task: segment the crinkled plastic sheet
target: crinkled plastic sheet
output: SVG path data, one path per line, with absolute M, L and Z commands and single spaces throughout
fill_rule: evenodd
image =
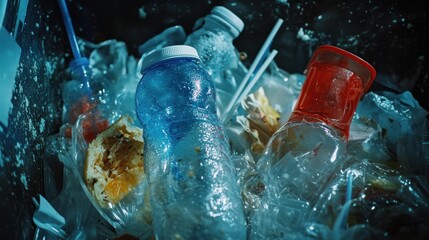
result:
M 399 94 L 388 92 L 376 93 L 370 92 L 360 102 L 351 126 L 350 138 L 347 144 L 347 151 L 340 169 L 327 181 L 313 202 L 294 200 L 272 203 L 262 197 L 268 185 L 276 185 L 276 179 L 264 180 L 257 165 L 261 152 L 252 151 L 251 145 L 254 140 L 263 148 L 274 131 L 267 126 L 252 128 L 250 122 L 257 123 L 264 122 L 261 118 L 267 111 L 257 104 L 250 108 L 240 106 L 233 119 L 226 127 L 232 149 L 236 153 L 233 158 L 236 169 L 249 228 L 255 223 L 262 232 L 276 224 L 285 225 L 285 218 L 273 218 L 272 214 L 256 223 L 252 221 L 252 216 L 259 207 L 265 204 L 267 208 L 277 208 L 282 211 L 291 209 L 289 218 L 297 222 L 292 234 L 288 235 L 291 239 L 354 239 L 393 238 L 410 236 L 425 238 L 429 235 L 424 226 L 428 224 L 428 202 L 427 165 L 429 160 L 427 112 L 420 107 L 409 93 Z M 63 126 L 59 134 L 50 139 L 50 150 L 52 154 L 57 154 L 64 165 L 64 178 L 62 190 L 58 192 L 61 184 L 53 183 L 53 171 L 47 171 L 46 182 L 52 185 L 45 189 L 53 206 L 68 220 L 64 230 L 69 234 L 69 238 L 87 237 L 112 238 L 127 232 L 145 239 L 152 235 L 150 212 L 140 211 L 145 203 L 147 183 L 145 179 L 122 203 L 106 208 L 99 207 L 83 182 L 83 168 L 87 146 L 82 136 L 82 122 L 87 116 L 83 115 L 76 124 Z M 117 115 L 135 111 L 129 106 L 120 103 L 133 101 L 132 92 L 138 81 L 138 74 L 131 60 L 124 63 L 124 54 L 114 52 L 124 46 L 111 40 L 110 44 L 90 45 L 93 64 L 101 64 L 98 68 L 107 71 L 116 70 L 108 76 L 115 76 L 120 78 L 110 90 L 115 89 L 120 97 L 115 99 L 113 111 L 119 111 Z M 302 74 L 289 74 L 272 64 L 269 71 L 264 75 L 257 87 L 262 87 L 271 107 L 279 113 L 279 126 L 287 121 L 305 78 Z M 106 68 L 106 63 L 113 63 L 123 67 Z M 48 166 L 56 164 L 51 161 L 46 160 L 46 169 L 55 169 Z M 67 139 L 67 129 L 71 129 L 71 139 Z M 262 99 L 254 98 L 250 98 L 255 103 Z M 272 237 L 283 238 L 282 234 Z M 106 48 L 115 51 L 105 52 Z M 136 80 L 131 82 L 127 76 Z M 348 190 L 352 194 L 347 197 Z M 98 71 L 102 76 L 104 71 Z M 241 124 L 235 121 L 241 119 Z
M 384 239 L 413 237 L 420 239 L 427 237 L 429 233 L 424 226 L 428 225 L 429 189 L 425 167 L 428 163 L 427 138 L 429 132 L 427 126 L 427 112 L 419 106 L 409 93 L 399 94 L 388 92 L 377 93 L 371 92 L 363 98 L 353 120 L 350 131 L 350 138 L 347 144 L 347 153 L 339 171 L 333 175 L 314 203 L 298 201 L 291 202 L 283 201 L 273 205 L 273 201 L 263 201 L 263 193 L 267 188 L 266 184 L 277 184 L 276 179 L 263 183 L 260 172 L 255 166 L 258 159 L 249 147 L 238 161 L 242 167 L 238 168 L 239 183 L 242 190 L 242 195 L 251 230 L 255 229 L 250 225 L 256 223 L 256 236 L 265 236 L 267 229 L 276 229 L 275 225 L 284 225 L 285 219 L 274 217 L 276 211 L 290 212 L 290 219 L 298 225 L 288 230 L 293 233 L 287 235 L 287 239 Z M 262 204 L 263 209 L 272 209 L 268 215 L 257 222 L 252 222 L 252 216 Z M 252 130 L 243 126 L 244 137 L 257 136 Z M 271 238 L 284 238 L 283 233 L 272 233 Z M 236 131 L 229 131 L 233 138 L 238 136 Z M 350 196 L 346 195 L 350 190 Z M 264 133 L 270 132 L 265 129 Z M 257 235 L 261 232 L 265 234 Z
M 145 176 L 138 185 L 121 201 L 117 205 L 109 204 L 108 207 L 101 207 L 89 191 L 83 180 L 87 146 L 82 134 L 82 123 L 88 115 L 83 114 L 74 126 L 67 124 L 62 127 L 59 134 L 50 138 L 48 148 L 51 154 L 58 154 L 58 158 L 64 164 L 64 175 L 62 191 L 53 199 L 52 203 L 55 207 L 66 219 L 66 229 L 64 229 L 68 235 L 68 239 L 90 238 L 112 238 L 127 234 L 140 237 L 142 240 L 153 236 L 151 224 L 150 208 L 145 205 L 149 204 L 148 197 L 148 186 Z M 71 129 L 71 140 L 66 136 Z

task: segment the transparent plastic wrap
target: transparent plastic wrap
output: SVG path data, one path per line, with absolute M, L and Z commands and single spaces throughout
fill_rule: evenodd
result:
M 85 181 L 88 167 L 103 167 L 99 166 L 88 166 L 88 146 L 82 135 L 83 129 L 83 124 L 88 116 L 85 114 L 80 116 L 76 124 L 71 126 L 67 124 L 62 127 L 60 133 L 50 138 L 49 150 L 53 154 L 58 154 L 58 158 L 64 165 L 64 176 L 62 189 L 58 196 L 53 200 L 52 205 L 66 218 L 66 226 L 65 230 L 68 239 L 114 238 L 126 234 L 145 239 L 152 236 L 150 210 L 148 198 L 148 192 L 147 181 L 144 175 L 140 176 L 139 182 L 126 192 L 121 200 L 115 203 L 109 202 L 100 202 L 96 192 L 90 188 L 90 183 Z M 102 169 L 107 174 L 114 170 L 114 166 L 109 169 Z M 102 154 L 108 151 L 107 149 L 103 151 L 98 150 L 97 154 Z M 72 138 L 68 139 L 66 134 L 71 131 Z M 117 191 L 125 191 L 118 187 Z M 93 142 L 102 136 L 100 134 Z M 131 153 L 124 153 L 128 157 Z M 115 127 L 114 123 L 110 128 Z M 89 232 L 92 236 L 87 236 Z
M 295 105 L 302 88 L 305 79 L 305 75 L 297 73 L 291 74 L 278 67 L 274 62 L 270 64 L 269 68 L 262 76 L 260 80 L 260 86 L 264 88 L 266 95 L 274 109 L 276 109 L 280 114 L 279 121 L 281 125 L 287 122 L 290 116 Z
M 65 213 L 67 239 L 91 239 L 95 238 L 110 239 L 125 235 L 146 239 L 152 237 L 151 217 L 147 182 L 143 167 L 143 142 L 141 129 L 134 125 L 135 115 L 134 95 L 137 83 L 136 62 L 134 58 L 128 56 L 124 43 L 112 40 L 96 44 L 80 40 L 81 51 L 90 55 L 90 59 L 84 61 L 76 67 L 71 63 L 72 80 L 65 84 L 63 90 L 63 120 L 65 124 L 57 135 L 50 137 L 49 151 L 51 156 L 57 155 L 63 165 L 59 166 L 57 157 L 50 158 L 45 167 L 45 185 L 47 197 L 61 214 Z M 64 168 L 64 177 L 53 172 L 55 168 Z M 39 232 L 36 236 L 43 237 L 45 232 Z M 92 222 L 85 227 L 87 221 Z M 63 184 L 57 182 L 62 179 Z
M 139 124 L 135 114 L 135 90 L 138 83 L 140 74 L 138 68 L 137 60 L 132 56 L 128 54 L 127 47 L 124 42 L 113 40 L 108 40 L 97 44 L 81 39 L 79 45 L 82 52 L 89 56 L 89 67 L 94 79 L 94 93 L 98 96 L 98 100 L 105 112 L 109 112 L 108 119 L 109 123 L 115 121 L 122 116 L 126 115 L 131 116 L 136 124 Z
M 89 64 L 94 70 L 94 76 L 102 75 L 110 81 L 114 82 L 121 78 L 123 75 L 127 74 L 128 69 L 127 68 L 128 63 L 133 56 L 128 56 L 127 46 L 124 42 L 112 39 L 101 42 L 96 44 L 85 40 L 80 38 L 79 42 L 79 46 L 83 55 L 89 56 Z
M 360 159 L 371 159 L 372 162 L 383 163 L 390 162 L 395 159 L 394 155 L 387 147 L 386 138 L 385 138 L 383 129 L 379 126 L 377 122 L 371 119 L 360 117 L 356 114 L 351 124 L 350 132 L 350 136 L 347 145 L 347 150 L 346 161 L 343 170 L 353 164 Z
M 427 117 L 420 128 L 417 128 L 410 134 L 405 135 L 400 141 L 400 143 L 396 147 L 396 152 L 398 160 L 403 166 L 409 169 L 418 174 L 425 175 L 429 180 L 429 121 Z
M 111 107 L 105 103 L 110 102 L 107 98 L 106 100 L 107 95 L 98 93 L 94 94 L 84 90 L 83 85 L 79 81 L 71 80 L 63 87 L 63 123 L 75 124 L 81 114 L 90 113 L 83 123 L 83 133 L 86 142 L 91 142 L 97 135 L 108 127 L 109 123 L 109 119 L 102 119 L 101 111 L 105 110 L 107 111 Z M 91 71 L 87 69 L 89 73 Z M 104 90 L 104 87 L 100 88 Z M 70 133 L 68 133 L 69 137 Z
M 397 145 L 401 144 L 401 139 L 407 135 L 422 131 L 424 120 L 428 113 L 425 109 L 421 108 L 410 92 L 407 91 L 401 94 L 386 92 L 374 93 L 373 91 L 364 97 L 357 110 L 358 116 L 374 119 L 384 129 L 388 147 L 394 152 Z
M 306 233 L 310 238 L 319 239 L 355 239 L 359 238 L 372 239 L 399 239 L 403 238 L 424 239 L 429 233 L 426 227 L 428 223 L 429 206 L 428 201 L 429 188 L 427 180 L 420 176 L 412 175 L 403 168 L 382 163 L 373 162 L 369 159 L 356 159 L 353 164 L 336 177 L 320 196 L 314 207 L 310 210 L 305 218 Z M 350 199 L 347 199 L 348 177 L 353 178 Z M 341 227 L 337 221 L 343 221 Z
M 429 172 L 429 152 L 427 146 L 429 129 L 427 120 L 428 112 L 419 105 L 410 92 L 407 91 L 401 94 L 386 91 L 384 92 L 368 94 L 362 101 L 357 111 L 359 118 L 372 119 L 377 122 L 382 130 L 386 143 L 388 149 L 398 160 L 400 164 L 417 173 L 428 176 Z
M 269 238 L 294 238 L 297 233 L 301 232 L 301 216 L 317 199 L 324 186 L 335 174 L 340 169 L 345 153 L 345 142 L 339 134 L 328 126 L 323 124 L 288 123 L 274 134 L 263 157 L 257 162 L 257 169 L 264 187 L 260 205 L 255 210 L 251 218 L 252 239 Z
M 247 218 L 256 206 L 259 206 L 260 199 L 260 195 L 264 187 L 264 185 L 260 183 L 259 178 L 255 165 L 255 161 L 249 149 L 243 154 L 234 154 L 232 160 L 233 158 L 234 165 L 237 172 L 237 182 L 240 189 L 244 207 L 245 215 Z
M 80 149 L 86 144 L 82 134 L 77 135 L 76 131 L 70 131 L 74 126 L 67 124 L 61 127 L 60 132 L 56 135 L 50 136 L 47 140 L 47 156 L 51 156 L 45 159 L 44 164 L 44 169 L 61 166 L 60 176 L 55 172 L 51 172 L 45 171 L 45 192 L 47 199 L 55 210 L 65 219 L 65 225 L 61 228 L 53 228 L 49 230 L 38 228 L 35 233 L 34 239 L 76 239 L 80 238 L 85 239 L 96 238 L 96 223 L 101 223 L 101 218 L 90 201 L 86 200 L 87 196 L 83 188 L 83 182 L 79 180 L 79 176 L 76 170 L 75 159 L 84 157 Z M 49 189 L 47 179 L 51 185 L 55 184 L 62 187 L 60 191 L 54 191 L 55 187 Z M 67 135 L 72 134 L 72 139 Z M 37 217 L 35 213 L 34 218 Z
M 281 69 L 274 63 L 272 63 L 269 70 L 260 78 L 260 83 L 256 85 L 255 91 L 247 96 L 241 103 L 238 108 L 231 121 L 228 122 L 225 127 L 231 143 L 231 147 L 234 152 L 242 154 L 249 148 L 254 158 L 258 159 L 260 156 L 269 139 L 273 134 L 282 124 L 286 123 L 291 114 L 293 108 L 295 104 L 305 78 L 303 74 L 290 74 Z

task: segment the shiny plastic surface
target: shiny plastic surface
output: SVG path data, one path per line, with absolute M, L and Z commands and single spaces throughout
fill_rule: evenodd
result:
M 246 68 L 238 65 L 239 60 L 237 51 L 233 45 L 233 41 L 237 36 L 232 34 L 228 26 L 223 23 L 221 19 L 208 16 L 204 20 L 204 25 L 200 28 L 197 29 L 189 35 L 185 43 L 193 47 L 197 50 L 200 57 L 205 68 L 212 77 L 216 91 L 216 104 L 219 114 L 222 114 L 233 95 L 235 90 L 239 84 L 236 82 L 242 79 L 240 78 L 236 79 L 237 75 L 245 75 Z M 231 70 L 236 70 L 238 71 L 231 72 Z
M 345 149 L 345 142 L 336 130 L 322 123 L 287 123 L 275 133 L 268 144 L 263 156 L 258 162 L 256 166 L 261 182 L 264 187 L 260 194 L 260 202 L 251 215 L 251 239 L 260 239 L 297 238 L 302 231 L 301 218 L 305 212 L 309 210 L 317 199 L 321 190 L 340 168 L 344 159 Z
M 338 129 L 348 139 L 350 123 L 359 101 L 362 96 L 371 84 L 375 77 L 375 72 L 374 68 L 363 60 L 352 54 L 341 49 L 331 46 L 322 46 L 316 50 L 307 68 L 307 76 L 302 89 L 301 93 L 291 117 L 289 121 L 298 122 L 304 121 L 315 122 L 322 121 L 331 126 Z
M 185 239 L 246 239 L 246 225 L 240 196 L 230 152 L 224 135 L 224 131 L 216 116 L 214 88 L 209 76 L 193 59 L 177 58 L 157 63 L 145 72 L 137 88 L 136 95 L 136 104 L 137 114 L 143 126 L 145 143 L 145 166 L 149 179 L 151 204 L 153 216 L 153 223 L 156 236 L 162 239 L 174 238 Z

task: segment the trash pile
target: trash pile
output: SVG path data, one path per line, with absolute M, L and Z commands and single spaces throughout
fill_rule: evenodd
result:
M 34 239 L 363 239 L 429 238 L 429 184 L 429 128 L 427 113 L 408 92 L 401 93 L 368 91 L 376 75 L 372 66 L 353 54 L 332 46 L 320 46 L 314 53 L 304 74 L 289 73 L 279 68 L 273 60 L 278 51 L 268 49 L 283 21 L 278 21 L 251 66 L 247 69 L 232 41 L 246 29 L 241 19 L 224 7 L 215 7 L 206 17 L 197 21 L 193 32 L 187 35 L 181 26 L 172 26 L 141 45 L 139 60 L 128 54 L 125 42 L 110 40 L 96 44 L 81 39 L 73 49 L 75 58 L 70 65 L 71 79 L 63 87 L 63 125 L 57 134 L 48 139 L 47 156 L 44 162 L 45 176 L 45 196 L 34 200 L 37 208 L 33 220 L 37 227 Z M 62 171 L 60 181 L 56 176 L 59 163 Z M 67 32 L 73 36 L 71 22 Z

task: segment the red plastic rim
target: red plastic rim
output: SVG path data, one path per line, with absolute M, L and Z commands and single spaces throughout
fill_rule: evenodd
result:
M 319 47 L 318 47 L 314 53 L 313 55 L 315 56 L 317 52 L 321 51 L 325 51 L 334 52 L 340 55 L 342 55 L 360 64 L 364 67 L 369 71 L 371 76 L 369 80 L 370 84 L 375 79 L 376 75 L 376 71 L 374 67 L 366 61 L 352 53 L 349 52 L 343 49 L 330 45 L 323 45 Z

